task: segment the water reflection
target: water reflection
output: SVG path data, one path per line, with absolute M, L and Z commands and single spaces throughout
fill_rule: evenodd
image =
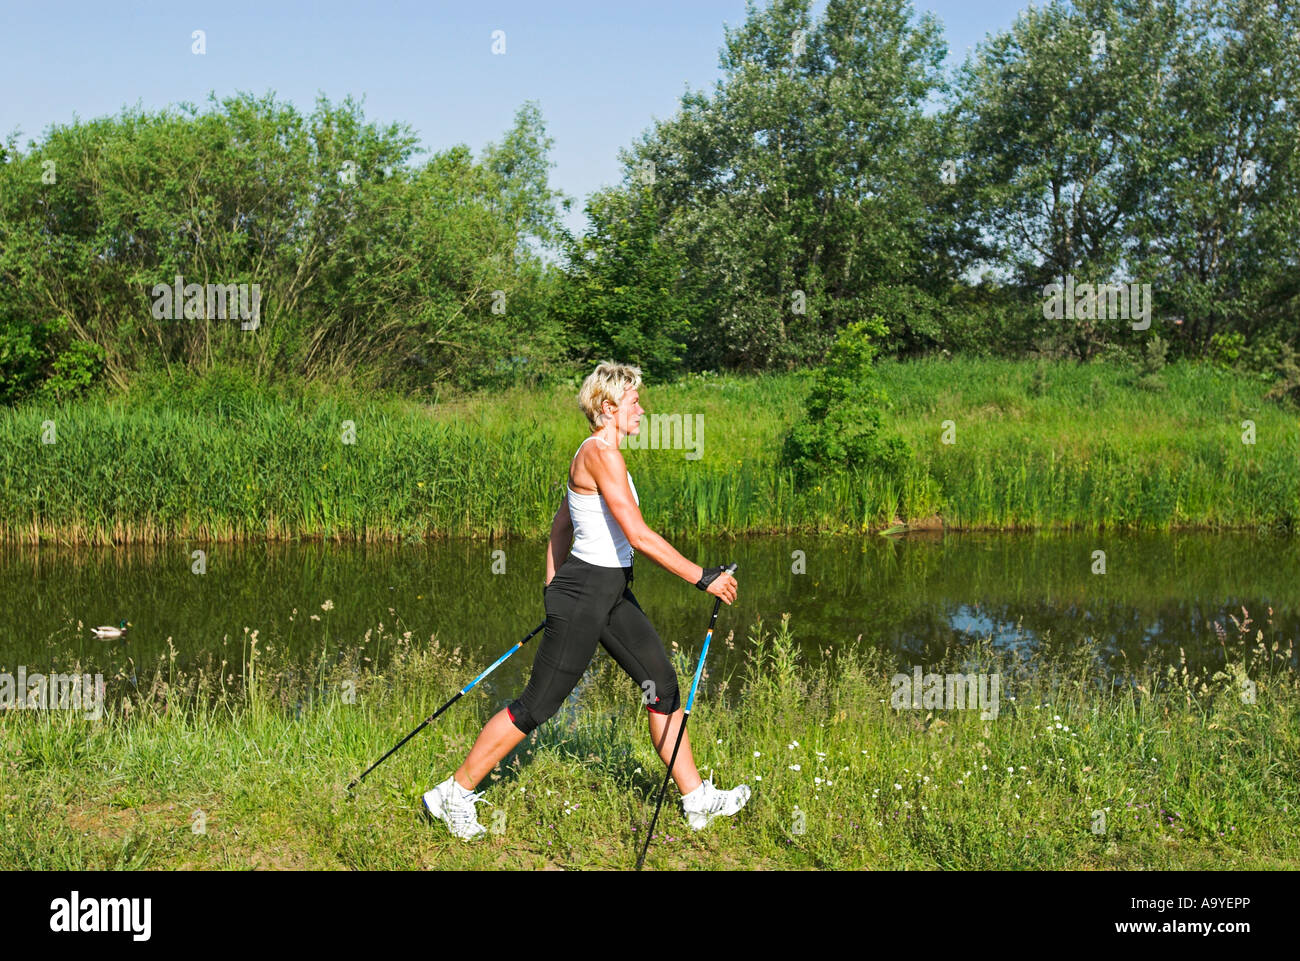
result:
M 1222 662 L 1217 623 L 1228 639 L 1262 630 L 1267 642 L 1300 638 L 1297 605 L 1300 540 L 1243 534 L 1031 534 L 989 533 L 903 537 L 754 537 L 737 540 L 670 538 L 680 551 L 706 565 L 739 561 L 738 602 L 720 613 L 716 641 L 736 630 L 735 651 L 718 642 L 710 650 L 710 670 L 721 676 L 741 666 L 747 629 L 760 616 L 773 624 L 786 612 L 809 660 L 830 644 L 882 645 L 907 664 L 931 662 L 946 650 L 990 635 L 1005 648 L 1066 647 L 1094 639 L 1111 665 L 1138 664 L 1147 656 L 1177 664 L 1181 647 L 1191 668 Z M 431 635 L 470 654 L 468 678 L 528 632 L 544 616 L 541 597 L 545 544 L 539 540 L 455 541 L 408 545 L 347 545 L 304 543 L 99 548 L 5 548 L 0 551 L 0 671 L 23 663 L 56 669 L 70 656 L 105 674 L 128 662 L 140 670 L 167 652 L 169 637 L 182 667 L 207 651 L 222 650 L 237 665 L 245 628 L 258 629 L 263 647 L 296 658 L 355 644 L 376 625 L 426 643 Z M 632 588 L 665 641 L 699 652 L 713 599 L 640 557 Z M 505 697 L 522 684 L 535 651 L 536 639 L 491 677 L 492 689 Z M 89 628 L 123 618 L 133 622 L 128 640 L 104 642 L 91 638 Z M 207 551 L 207 572 L 194 574 L 192 550 Z M 504 573 L 492 573 L 496 550 L 504 551 Z M 386 651 L 372 641 L 374 662 L 382 663 Z

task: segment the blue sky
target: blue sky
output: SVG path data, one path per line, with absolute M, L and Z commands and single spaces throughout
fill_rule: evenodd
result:
M 745 0 L 662 0 L 658 2 L 373 2 L 261 3 L 57 2 L 0 0 L 0 140 L 19 129 L 23 146 L 51 124 L 109 115 L 137 102 L 150 110 L 185 101 L 203 104 L 212 90 L 220 97 L 240 91 L 274 94 L 309 112 L 320 92 L 337 102 L 350 93 L 362 101 L 368 121 L 409 123 L 429 150 L 464 143 L 477 152 L 507 131 L 521 102 L 537 100 L 554 142 L 552 184 L 576 199 L 569 226 L 582 229 L 581 201 L 593 190 L 621 179 L 617 155 L 657 118 L 669 118 L 685 88 L 713 88 L 724 22 L 737 26 L 745 20 Z M 912 0 L 918 12 L 932 11 L 944 25 L 953 63 L 989 33 L 1008 27 L 1027 0 Z M 206 32 L 206 54 L 193 55 L 191 33 L 198 28 Z M 492 55 L 492 31 L 505 30 L 506 54 Z

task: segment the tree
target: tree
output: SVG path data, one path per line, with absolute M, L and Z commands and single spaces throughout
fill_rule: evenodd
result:
M 559 348 L 547 306 L 555 278 L 533 247 L 556 241 L 556 194 L 546 186 L 548 140 L 535 105 L 525 104 L 501 144 L 489 146 L 481 163 L 461 144 L 414 164 L 416 137 L 404 126 L 367 123 L 357 102 L 321 99 L 307 116 L 273 98 L 243 94 L 218 101 L 214 94 L 206 111 L 188 104 L 155 113 L 128 109 L 119 116 L 53 127 L 25 152 L 7 145 L 0 181 L 0 392 L 11 399 L 52 377 L 67 392 L 102 371 L 111 384 L 123 386 L 134 371 L 152 367 L 203 370 L 229 363 L 268 380 L 289 373 L 307 377 L 354 377 L 388 386 L 418 388 L 438 380 L 474 388 L 518 375 L 517 357 L 534 368 L 554 360 Z M 185 285 L 258 288 L 260 316 L 252 329 L 204 304 L 180 317 L 158 308 L 156 289 L 172 287 L 179 275 Z
M 1300 343 L 1300 156 L 1300 6 L 1269 0 L 1219 0 L 1188 5 L 1163 92 L 1167 105 L 1147 133 L 1148 147 L 1159 174 L 1150 197 L 1135 212 L 1136 270 L 1152 280 L 1171 312 L 1185 318 L 1180 332 L 1191 347 L 1204 352 L 1218 332 L 1234 331 L 1252 342 L 1277 336 Z
M 615 189 L 594 193 L 585 207 L 590 227 L 581 239 L 569 238 L 566 273 L 555 308 L 567 327 L 572 354 L 589 362 L 606 356 L 639 365 L 648 376 L 664 380 L 679 373 L 687 336 L 698 317 L 696 305 L 681 281 L 685 268 L 681 250 L 663 240 L 655 208 L 645 191 Z
M 1041 316 L 1028 316 L 1024 327 L 1033 334 L 1056 331 L 1080 359 L 1092 357 L 1106 342 L 1149 338 L 1162 320 L 1182 317 L 1174 349 L 1205 348 L 1216 331 L 1228 327 L 1255 334 L 1281 329 L 1296 336 L 1299 286 L 1300 195 L 1293 189 L 1300 166 L 1296 109 L 1300 71 L 1300 25 L 1293 0 L 1057 0 L 1022 12 L 1011 27 L 980 46 L 961 68 L 952 113 L 964 154 L 963 200 L 967 222 L 979 230 L 983 257 L 1010 273 L 1022 293 L 1033 297 L 1051 283 L 1147 283 L 1155 302 L 1150 333 L 1133 329 L 1130 318 L 1091 316 L 1045 324 Z
M 629 181 L 650 178 L 664 241 L 684 253 L 685 285 L 708 322 L 694 325 L 687 340 L 693 367 L 788 368 L 822 358 L 839 328 L 877 313 L 886 315 L 897 349 L 920 349 L 940 339 L 942 307 L 954 276 L 948 195 L 940 179 L 939 140 L 922 107 L 940 84 L 944 47 L 937 22 L 928 15 L 915 22 L 905 0 L 829 1 L 820 20 L 813 20 L 810 0 L 777 0 L 763 10 L 750 3 L 744 25 L 727 30 L 720 59 L 723 75 L 712 93 L 687 92 L 677 116 L 655 125 L 623 156 Z

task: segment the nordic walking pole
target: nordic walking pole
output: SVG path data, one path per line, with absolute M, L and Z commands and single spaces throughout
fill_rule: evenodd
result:
M 379 765 L 463 696 L 475 687 L 480 681 L 491 673 L 502 663 L 545 627 L 547 621 L 543 620 L 540 624 L 449 700 L 407 735 L 356 779 L 347 786 L 348 793 Z
M 716 599 L 705 641 L 694 677 L 674 747 L 653 817 L 646 835 L 645 843 L 635 869 L 640 870 L 644 862 L 648 848 L 667 788 L 690 713 L 701 676 L 710 641 L 722 601 L 720 597 Z M 733 574 L 739 566 L 734 562 L 724 569 L 724 573 Z

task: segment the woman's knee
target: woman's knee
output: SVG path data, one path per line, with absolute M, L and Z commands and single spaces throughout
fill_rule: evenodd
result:
M 511 721 L 516 728 L 525 735 L 529 734 L 538 727 L 541 722 L 535 719 L 520 701 L 516 700 L 507 706 L 506 710 Z
M 576 684 L 576 680 L 562 695 L 557 689 L 537 699 L 529 698 L 527 692 L 506 707 L 512 722 L 523 734 L 529 734 L 555 715 Z
M 643 692 L 642 698 L 647 710 L 658 714 L 669 715 L 677 711 L 680 706 L 680 697 L 676 678 L 674 674 L 661 675 L 657 680 L 651 679 L 641 684 Z

